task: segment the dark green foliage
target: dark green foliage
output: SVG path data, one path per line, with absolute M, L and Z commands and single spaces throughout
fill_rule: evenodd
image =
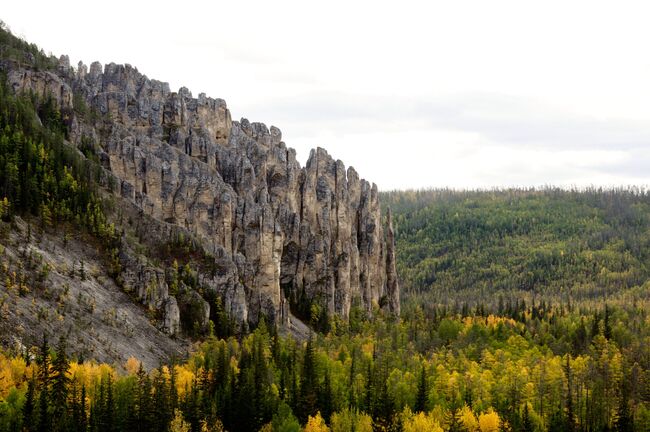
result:
M 67 410 L 68 402 L 68 389 L 70 380 L 67 375 L 69 368 L 69 362 L 66 353 L 66 341 L 64 337 L 61 337 L 56 349 L 56 355 L 52 363 L 52 388 L 51 388 L 53 428 L 54 431 L 63 431 L 67 430 L 68 422 L 68 414 Z
M 3 77 L 0 83 L 0 199 L 7 198 L 12 213 L 26 213 L 41 217 L 41 224 L 46 227 L 61 221 L 77 222 L 101 237 L 109 239 L 114 235 L 107 222 L 95 190 L 99 167 L 83 158 L 71 147 L 64 143 L 65 127 L 51 97 L 42 102 L 34 98 L 14 96 L 8 88 Z
M 306 345 L 303 357 L 301 378 L 300 383 L 300 393 L 298 409 L 298 416 L 301 421 L 305 423 L 309 415 L 315 415 L 318 410 L 318 381 L 314 353 L 313 341 L 311 336 Z
M 25 401 L 23 405 L 22 413 L 23 417 L 23 426 L 27 431 L 31 432 L 36 430 L 35 423 L 35 407 L 36 399 L 35 392 L 36 382 L 33 377 L 28 380 L 28 385 L 26 393 Z
M 49 405 L 50 403 L 50 387 L 51 383 L 50 368 L 50 357 L 49 346 L 47 337 L 44 334 L 38 358 L 38 372 L 39 394 L 39 399 L 38 401 L 39 407 L 37 429 L 38 432 L 47 432 L 51 430 L 51 418 Z
M 423 412 L 427 411 L 428 387 L 426 373 L 426 368 L 423 366 L 421 371 L 419 383 L 418 384 L 416 400 L 414 410 L 417 412 Z
M 534 428 L 530 418 L 530 412 L 527 402 L 524 406 L 524 407 L 521 424 L 521 432 L 534 432 Z

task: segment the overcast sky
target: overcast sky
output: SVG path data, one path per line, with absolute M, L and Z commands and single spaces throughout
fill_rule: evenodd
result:
M 200 91 L 226 100 L 234 120 L 243 117 L 279 127 L 288 146 L 295 148 L 303 165 L 312 147 L 321 146 L 383 189 L 432 187 L 485 188 L 500 186 L 577 185 L 650 185 L 650 7 L 647 2 L 601 1 L 368 1 L 223 2 L 219 1 L 33 1 L 23 0 L 3 3 L 0 17 L 14 32 L 57 56 L 66 52 L 74 62 L 130 63 L 149 77 L 169 82 L 173 90 L 186 85 L 196 97 Z

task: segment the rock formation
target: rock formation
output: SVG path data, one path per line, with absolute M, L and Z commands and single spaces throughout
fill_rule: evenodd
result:
M 177 227 L 192 235 L 215 259 L 217 271 L 210 275 L 199 274 L 201 284 L 222 299 L 225 311 L 239 323 L 256 322 L 262 314 L 276 323 L 287 323 L 291 307 L 305 301 L 316 303 L 346 320 L 354 303 L 370 311 L 376 303 L 399 315 L 399 289 L 395 267 L 394 238 L 389 211 L 386 234 L 383 227 L 377 188 L 321 148 L 312 151 L 304 168 L 297 162 L 295 151 L 284 144 L 280 129 L 245 120 L 233 121 L 225 102 L 202 94 L 195 99 L 186 87 L 171 93 L 168 84 L 147 78 L 130 65 L 111 64 L 70 67 L 67 57 L 61 57 L 56 73 L 26 69 L 15 64 L 2 65 L 14 90 L 52 96 L 65 114 L 70 112 L 70 142 L 80 146 L 83 140 L 96 143 L 101 161 L 121 197 L 135 205 L 143 215 L 163 227 Z M 165 329 L 174 334 L 188 303 L 202 303 L 203 322 L 208 318 L 210 305 L 195 291 L 170 296 L 165 272 L 125 252 L 121 258 L 125 284 L 146 304 L 163 312 Z M 79 115 L 74 103 L 99 114 L 98 119 Z

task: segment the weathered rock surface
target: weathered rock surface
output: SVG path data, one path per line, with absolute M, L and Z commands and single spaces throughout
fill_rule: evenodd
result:
M 399 289 L 395 267 L 394 237 L 389 213 L 386 233 L 383 228 L 377 186 L 359 178 L 355 170 L 332 158 L 322 147 L 312 151 L 304 168 L 297 162 L 295 150 L 286 147 L 280 129 L 242 119 L 234 122 L 224 101 L 200 95 L 195 99 L 186 87 L 171 93 L 168 84 L 147 78 L 130 65 L 101 64 L 71 68 L 67 57 L 61 57 L 57 74 L 23 69 L 14 65 L 4 65 L 13 89 L 52 95 L 61 108 L 72 113 L 73 103 L 82 103 L 101 115 L 98 120 L 71 115 L 69 140 L 78 145 L 85 139 L 97 143 L 100 159 L 116 183 L 117 193 L 162 227 L 150 234 L 165 232 L 165 226 L 177 227 L 193 236 L 214 258 L 216 271 L 209 275 L 199 274 L 200 284 L 221 299 L 225 311 L 239 323 L 255 322 L 263 315 L 277 323 L 288 324 L 290 307 L 302 301 L 316 302 L 346 320 L 354 303 L 370 311 L 375 304 L 385 305 L 392 313 L 399 314 Z M 211 307 L 198 292 L 183 291 L 175 298 L 170 295 L 166 273 L 129 251 L 121 255 L 123 287 L 134 292 L 145 305 L 163 312 L 163 328 L 170 334 L 176 333 L 191 305 L 199 305 L 198 326 L 207 326 Z

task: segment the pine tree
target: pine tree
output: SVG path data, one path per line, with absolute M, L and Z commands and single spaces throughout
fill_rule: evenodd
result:
M 464 429 L 462 425 L 459 420 L 459 413 L 460 411 L 458 407 L 452 406 L 448 412 L 447 427 L 447 432 L 462 432 Z
M 87 412 L 86 399 L 87 397 L 85 384 L 82 385 L 79 404 L 80 412 L 79 421 L 77 429 L 78 432 L 86 432 L 88 423 Z
M 174 410 L 171 406 L 169 398 L 170 394 L 162 367 L 160 367 L 154 379 L 153 386 L 154 395 L 153 398 L 153 406 L 155 413 L 153 419 L 153 426 L 154 430 L 166 430 L 171 420 L 171 414 Z
M 105 393 L 105 400 L 102 408 L 103 414 L 102 422 L 103 428 L 102 430 L 106 432 L 113 432 L 117 430 L 115 420 L 115 406 L 114 397 L 113 382 L 112 375 L 109 373 L 106 378 Z
M 608 305 L 606 303 L 605 307 L 604 324 L 604 332 L 603 334 L 606 339 L 609 340 L 612 338 L 612 330 L 610 320 L 611 316 L 611 312 Z
M 355 385 L 354 387 L 357 372 L 356 369 L 356 347 L 353 347 L 351 354 L 351 364 L 349 378 L 348 382 L 349 406 L 350 408 L 358 406 L 357 396 L 355 390 Z
M 385 376 L 382 376 L 380 380 L 380 391 L 373 412 L 373 418 L 376 428 L 381 431 L 387 431 L 392 430 L 395 411 L 395 404 L 388 390 L 387 381 Z
M 144 370 L 141 364 L 136 375 L 137 379 L 137 387 L 136 408 L 135 412 L 136 420 L 135 418 L 136 426 L 138 431 L 147 431 L 151 429 L 152 404 L 151 401 L 151 383 L 148 375 Z
M 319 405 L 320 411 L 325 421 L 329 423 L 330 418 L 334 411 L 332 391 L 330 374 L 329 370 L 326 370 L 323 383 L 320 389 L 319 396 Z
M 600 317 L 597 311 L 596 313 L 595 311 L 594 316 L 592 321 L 592 325 L 590 337 L 593 340 L 600 332 Z
M 567 431 L 572 432 L 575 428 L 575 424 L 573 404 L 573 379 L 571 367 L 570 362 L 570 356 L 568 353 L 566 356 L 566 363 L 564 369 L 565 374 L 567 378 L 566 408 L 566 423 Z
M 69 395 L 70 393 L 70 409 L 71 413 L 69 426 L 69 430 L 73 431 L 77 431 L 79 426 L 80 420 L 80 406 L 79 395 L 76 381 L 77 380 L 73 379 L 70 384 Z
M 528 403 L 525 403 L 522 417 L 521 428 L 521 432 L 534 432 L 534 427 L 530 418 Z
M 586 349 L 587 345 L 587 332 L 586 327 L 584 321 L 584 317 L 581 317 L 580 323 L 577 328 L 574 335 L 573 340 L 573 351 L 574 355 L 578 355 L 582 353 Z
M 427 408 L 428 391 L 427 386 L 426 368 L 423 364 L 421 372 L 420 379 L 418 385 L 416 399 L 414 408 L 416 413 L 419 412 L 426 412 Z
M 318 399 L 317 392 L 318 386 L 316 370 L 314 350 L 312 337 L 310 337 L 306 345 L 303 361 L 303 367 L 300 385 L 299 418 L 302 422 L 306 422 L 308 417 L 317 413 L 317 403 Z
M 67 406 L 69 379 L 67 375 L 69 368 L 69 363 L 66 354 L 66 339 L 62 336 L 59 340 L 56 350 L 56 356 L 52 364 L 52 407 L 53 431 L 64 431 L 67 427 L 68 406 Z
M 49 410 L 50 390 L 50 367 L 49 348 L 47 336 L 44 335 L 38 359 L 39 373 L 38 379 L 39 381 L 39 403 L 38 432 L 50 432 L 52 428 L 51 425 L 51 419 Z
M 23 425 L 24 429 L 28 432 L 32 432 L 36 430 L 35 425 L 34 411 L 35 409 L 35 388 L 36 384 L 33 375 L 28 381 L 28 385 L 22 410 L 23 420 Z
M 373 373 L 373 367 L 371 362 L 369 362 L 367 367 L 366 376 L 365 401 L 365 405 L 364 407 L 366 412 L 370 413 L 374 412 L 375 400 L 374 380 Z
M 621 380 L 621 394 L 617 411 L 617 418 L 615 424 L 615 430 L 618 432 L 630 432 L 634 431 L 634 420 L 630 411 L 629 400 L 629 385 L 626 380 Z
M 176 374 L 176 369 L 174 364 L 169 366 L 170 376 L 169 395 L 169 399 L 170 413 L 174 411 L 178 406 L 178 392 L 176 380 L 177 372 Z

